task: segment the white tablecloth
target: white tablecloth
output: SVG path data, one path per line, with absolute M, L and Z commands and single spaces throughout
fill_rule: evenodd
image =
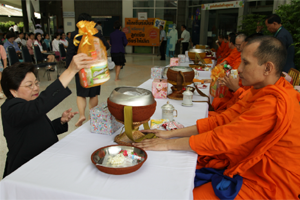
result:
M 103 199 L 107 200 L 116 199 L 193 199 L 192 191 L 194 186 L 194 178 L 197 155 L 193 152 L 177 151 L 158 152 L 152 151 L 147 151 L 148 155 L 148 159 L 138 171 L 125 175 L 112 175 L 106 174 L 100 171 L 92 164 L 90 156 L 98 148 L 109 145 L 114 144 L 113 139 L 120 131 L 111 136 L 90 133 L 89 128 L 89 121 L 82 126 L 51 147 L 22 166 L 17 170 L 5 178 L 0 183 L 0 199 L 6 200 L 11 199 L 47 199 L 51 200 L 56 199 L 70 200 L 79 199 Z M 194 107 L 181 107 L 182 101 L 177 101 L 168 99 L 175 107 L 178 111 L 178 118 L 175 119 L 186 126 L 194 125 L 197 119 L 207 117 L 208 113 L 208 107 L 206 103 L 194 103 Z M 161 106 L 166 103 L 167 99 L 157 100 L 157 108 L 155 113 L 152 118 L 157 119 L 161 119 Z M 150 90 L 152 81 L 153 80 L 149 80 L 140 86 Z

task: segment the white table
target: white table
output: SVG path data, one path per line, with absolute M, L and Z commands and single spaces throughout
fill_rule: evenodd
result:
M 51 200 L 56 199 L 70 200 L 79 199 L 143 199 L 193 199 L 192 191 L 194 186 L 194 179 L 197 155 L 193 152 L 177 151 L 158 152 L 152 151 L 147 151 L 148 159 L 138 171 L 125 175 L 112 175 L 106 174 L 100 171 L 92 164 L 90 156 L 98 148 L 109 145 L 114 144 L 113 139 L 120 131 L 111 136 L 90 133 L 88 122 L 64 138 L 19 168 L 0 182 L 0 199 L 6 200 L 13 199 L 47 199 Z M 157 100 L 157 109 L 152 119 L 161 119 L 161 107 L 168 100 L 178 111 L 178 121 L 186 126 L 194 125 L 197 119 L 207 117 L 208 113 L 208 107 L 206 103 L 194 103 L 194 107 L 181 107 L 181 101 L 177 101 L 168 99 Z M 151 88 L 152 79 L 139 86 L 147 89 Z

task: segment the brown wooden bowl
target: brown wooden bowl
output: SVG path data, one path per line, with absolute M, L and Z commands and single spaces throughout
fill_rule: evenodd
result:
M 194 70 L 193 70 L 186 72 L 172 70 L 172 68 L 169 68 L 167 72 L 167 74 L 168 82 L 172 84 L 173 85 L 178 85 L 178 84 L 182 86 L 190 85 L 193 81 L 195 75 Z M 183 77 L 184 75 L 184 79 Z
M 156 100 L 153 104 L 145 106 L 132 106 L 133 116 L 133 122 L 138 122 L 145 121 L 151 118 L 151 117 L 154 113 L 156 109 Z M 124 105 L 118 104 L 115 103 L 109 100 L 109 98 L 108 97 L 107 102 L 108 108 L 112 115 L 118 120 L 124 122 Z
M 127 145 L 111 145 L 109 146 L 103 147 L 98 149 L 92 153 L 91 158 L 92 163 L 101 171 L 108 174 L 119 175 L 128 174 L 138 170 L 144 163 L 147 159 L 147 154 L 144 150 L 140 148 Z M 139 157 L 143 157 L 143 160 L 139 161 L 131 166 L 125 167 L 113 167 L 104 163 L 102 165 L 101 161 L 103 161 L 105 156 L 109 156 L 109 151 L 107 150 L 114 148 L 115 148 L 123 150 L 130 149 L 137 153 Z M 101 163 L 101 165 L 100 165 L 96 163 Z
M 189 59 L 191 60 L 195 60 L 195 52 L 188 52 Z M 196 53 L 199 54 L 199 55 L 203 60 L 206 56 L 206 52 L 202 52 L 204 53 Z

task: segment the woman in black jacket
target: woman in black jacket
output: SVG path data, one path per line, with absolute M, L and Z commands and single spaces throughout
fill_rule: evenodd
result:
M 71 94 L 71 91 L 66 87 L 78 71 L 83 68 L 89 68 L 92 63 L 92 59 L 85 54 L 77 54 L 73 59 L 69 67 L 62 73 L 60 77 L 39 94 L 39 83 L 36 77 L 35 67 L 30 63 L 18 63 L 8 68 L 4 69 L 1 84 L 3 91 L 7 98 L 1 107 L 1 111 L 4 134 L 7 142 L 8 150 L 4 174 L 4 177 L 11 173 L 28 161 L 45 150 L 58 141 L 57 135 L 67 131 L 68 127 L 67 122 L 78 112 L 71 112 L 70 108 L 62 114 L 62 116 L 52 121 L 47 117 L 47 113 L 64 99 Z

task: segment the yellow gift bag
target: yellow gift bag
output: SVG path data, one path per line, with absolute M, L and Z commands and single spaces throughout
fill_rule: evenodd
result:
M 81 21 L 76 24 L 80 32 L 74 37 L 74 45 L 79 47 L 77 53 L 84 53 L 93 58 L 94 64 L 88 69 L 81 69 L 79 73 L 80 81 L 82 87 L 87 88 L 93 87 L 101 85 L 110 79 L 109 69 L 108 68 L 107 55 L 106 48 L 98 37 L 92 36 L 99 32 L 95 27 L 95 22 L 85 21 Z M 75 38 L 82 36 L 81 42 Z

